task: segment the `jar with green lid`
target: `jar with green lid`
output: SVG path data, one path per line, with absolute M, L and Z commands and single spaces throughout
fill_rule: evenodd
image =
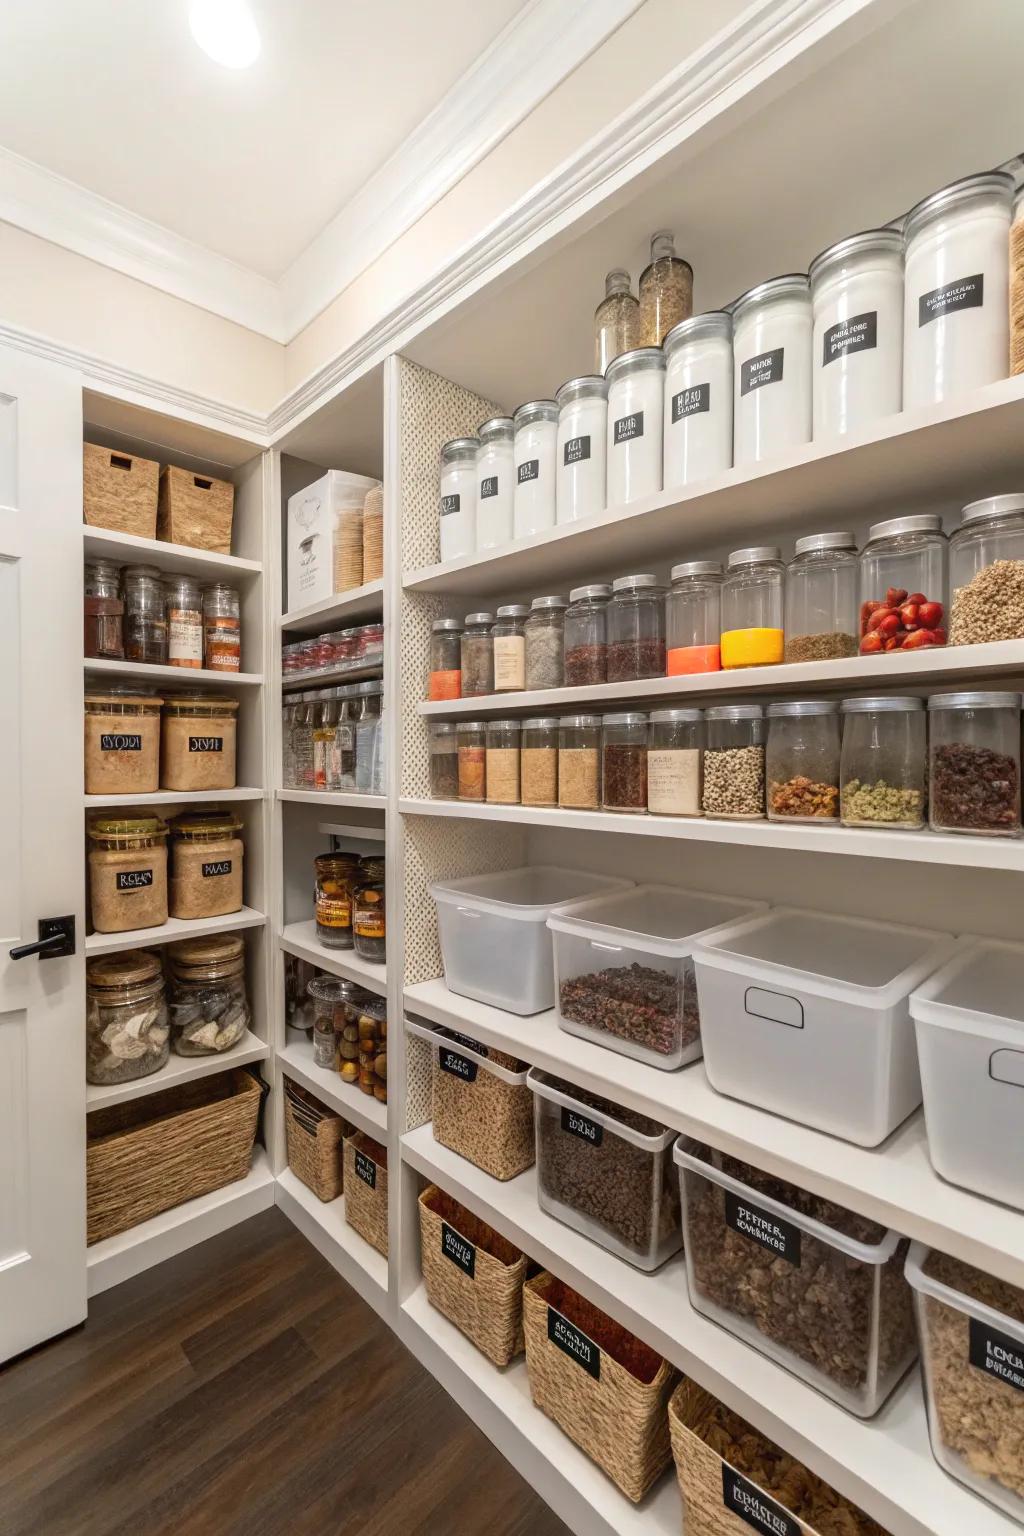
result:
M 330 853 L 317 856 L 315 860 L 315 917 L 317 938 L 328 948 L 353 948 L 352 919 L 352 889 L 359 872 L 359 859 L 355 854 Z
M 166 824 L 157 817 L 135 817 L 102 816 L 94 818 L 88 825 L 89 848 L 88 861 L 89 889 L 92 925 L 100 933 L 116 933 L 160 926 L 168 920 Z
M 184 1057 L 217 1055 L 229 1050 L 245 1037 L 251 1023 L 251 1012 L 246 993 L 244 943 L 239 934 L 216 934 L 181 941 L 166 947 L 167 984 L 172 1043 L 175 1053 Z
M 165 592 L 162 574 L 156 567 L 141 565 L 127 566 L 121 574 L 124 608 L 124 638 L 126 659 L 137 663 L 154 664 L 166 664 L 168 652 Z
M 362 859 L 353 889 L 353 935 L 355 952 L 365 959 L 381 964 L 386 961 L 385 858 L 369 856 Z
M 88 960 L 86 968 L 86 1081 L 91 1084 L 105 1086 L 132 1081 L 149 1075 L 166 1065 L 169 1052 L 169 1027 L 159 955 L 151 951 L 129 950 Z
M 190 919 L 217 916 L 239 911 L 243 904 L 243 844 L 238 835 L 243 823 L 235 814 L 196 811 L 181 813 L 170 821 L 172 868 L 169 893 L 169 912 L 173 918 Z
M 555 595 L 534 598 L 524 626 L 525 652 L 525 685 L 527 689 L 545 689 L 562 687 L 564 679 L 563 649 L 566 603 L 562 597 Z
M 593 714 L 582 714 L 562 717 L 559 723 L 558 804 L 563 808 L 597 810 L 600 803 L 600 760 L 601 716 Z
M 313 1003 L 313 1064 L 327 1071 L 336 1071 L 336 1043 L 346 1024 L 348 1005 L 355 999 L 359 990 L 355 983 L 328 975 L 319 974 L 309 981 L 307 991 Z
M 107 688 L 86 693 L 84 729 L 85 789 L 86 794 L 123 794 L 142 795 L 155 792 L 159 786 L 161 715 L 162 698 L 141 689 Z
M 558 802 L 558 749 L 559 721 L 557 717 L 529 717 L 522 722 L 520 748 L 520 791 L 522 804 L 543 807 L 555 807 Z
M 236 783 L 236 749 L 238 700 L 209 693 L 182 693 L 169 695 L 164 701 L 161 735 L 161 784 L 163 788 L 191 792 L 234 788 Z

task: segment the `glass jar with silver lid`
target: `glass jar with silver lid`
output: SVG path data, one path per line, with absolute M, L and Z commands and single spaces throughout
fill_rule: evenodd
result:
M 1021 731 L 1020 694 L 1015 692 L 965 691 L 932 695 L 928 702 L 929 730 L 929 781 L 930 827 L 936 831 L 992 836 L 1020 836 L 1021 826 L 1020 765 Z
M 758 285 L 741 296 L 732 307 L 734 366 L 734 463 L 738 466 L 773 458 L 811 440 L 812 425 L 811 350 L 812 346 L 812 308 L 808 278 L 803 274 L 787 274 Z
M 924 826 L 926 795 L 926 715 L 923 699 L 911 695 L 845 699 L 840 706 L 843 723 L 840 775 L 842 824 L 853 827 L 882 825 L 896 829 L 914 829 Z
M 765 814 L 765 723 L 761 704 L 737 704 L 710 707 L 705 713 L 706 739 L 703 762 L 702 808 L 705 816 L 717 819 L 763 819 Z
M 696 560 L 680 563 L 671 569 L 671 584 L 666 599 L 666 669 L 669 676 L 688 675 L 719 670 L 721 666 L 721 594 L 724 575 L 719 561 Z
M 501 605 L 497 610 L 496 621 L 492 627 L 494 671 L 494 689 L 495 693 L 523 691 L 526 685 L 525 662 L 525 644 L 524 625 L 530 610 L 525 604 Z
M 566 603 L 565 598 L 555 595 L 534 598 L 524 626 L 526 689 L 560 688 L 563 684 L 564 668 L 563 650 Z
M 475 551 L 477 491 L 476 464 L 478 440 L 474 437 L 452 439 L 442 446 L 440 458 L 440 560 L 445 563 Z
M 653 574 L 646 573 L 617 578 L 612 585 L 612 597 L 608 610 L 608 659 L 607 674 L 609 682 L 623 682 L 661 676 L 665 674 L 664 591 Z
M 805 536 L 796 541 L 794 558 L 787 568 L 786 581 L 785 658 L 787 662 L 822 661 L 856 656 L 858 648 L 858 606 L 859 572 L 856 543 L 851 532 L 834 532 Z
M 991 641 L 1024 638 L 1024 494 L 1018 493 L 985 498 L 963 507 L 961 525 L 952 534 L 949 547 L 951 607 L 949 633 L 950 644 L 970 644 Z
M 514 538 L 521 539 L 554 527 L 556 511 L 556 480 L 558 407 L 555 401 L 543 399 L 526 403 L 517 408 L 514 418 L 514 459 L 516 479 L 514 490 Z
M 587 375 L 566 382 L 555 392 L 558 409 L 556 491 L 556 522 L 562 524 L 594 515 L 604 510 L 606 502 L 606 441 L 608 406 L 608 383 L 601 375 Z
M 473 612 L 466 616 L 460 651 L 461 675 L 461 689 L 463 697 L 474 697 L 494 693 L 494 645 L 492 631 L 494 616 L 491 612 Z
M 779 548 L 774 546 L 752 546 L 733 551 L 730 555 L 722 589 L 721 612 L 721 666 L 726 670 L 745 666 L 778 664 L 784 660 L 784 603 L 785 569 Z
M 663 484 L 666 489 L 694 484 L 731 468 L 733 460 L 733 317 L 725 311 L 709 311 L 685 319 L 668 332 L 663 344 L 666 361 L 663 438 Z
M 704 719 L 702 710 L 690 707 L 673 707 L 652 711 L 649 718 L 648 757 L 648 809 L 651 814 L 693 816 L 701 815 L 701 763 L 704 744 Z
M 514 461 L 514 425 L 511 417 L 494 417 L 484 422 L 478 429 L 478 446 L 476 456 L 477 488 L 478 492 L 475 548 L 479 551 L 503 547 L 513 539 Z
M 947 541 L 939 514 L 926 513 L 888 519 L 870 526 L 868 542 L 860 554 L 860 653 L 871 654 L 946 644 Z
M 903 241 L 900 229 L 880 228 L 849 236 L 821 252 L 809 266 L 813 313 L 813 434 L 815 441 L 843 435 L 900 411 L 902 398 L 903 292 Z
M 840 739 L 838 705 L 833 701 L 815 699 L 770 703 L 767 709 L 768 735 L 766 752 L 767 810 L 769 819 L 806 822 L 838 819 L 840 786 Z
M 618 506 L 656 493 L 662 489 L 665 355 L 660 347 L 645 347 L 623 354 L 608 366 L 607 475 L 607 498 L 609 506 Z
M 570 593 L 570 605 L 566 611 L 563 642 L 564 668 L 564 685 L 569 686 L 585 686 L 607 682 L 607 611 L 612 591 L 608 584 L 592 584 L 573 589 Z

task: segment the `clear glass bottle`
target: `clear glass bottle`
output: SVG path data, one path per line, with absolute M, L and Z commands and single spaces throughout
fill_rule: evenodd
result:
M 812 440 L 812 309 L 808 279 L 805 274 L 791 274 L 758 285 L 740 297 L 733 307 L 734 347 L 734 465 L 741 466 L 774 458 Z
M 630 273 L 624 269 L 612 269 L 605 277 L 605 297 L 597 307 L 594 318 L 595 336 L 595 372 L 603 374 L 615 357 L 640 345 L 640 307 L 638 299 L 632 294 Z
M 118 567 L 108 560 L 86 563 L 84 581 L 84 656 L 93 659 L 124 659 L 123 624 L 124 606 L 120 592 Z
M 762 708 L 759 704 L 732 704 L 708 709 L 705 713 L 706 741 L 703 762 L 702 806 L 705 816 L 717 819 L 763 819 L 765 815 L 765 725 Z
M 539 807 L 554 807 L 558 802 L 558 744 L 559 722 L 556 717 L 530 717 L 522 722 L 520 749 L 521 804 Z
M 843 724 L 840 777 L 842 825 L 916 829 L 924 826 L 926 797 L 926 717 L 923 699 L 913 697 L 884 696 L 843 700 L 841 710 Z
M 165 579 L 165 595 L 168 642 L 168 665 L 191 669 L 201 669 L 203 664 L 203 643 L 204 635 L 201 588 L 197 582 L 189 577 L 172 575 Z
M 356 855 L 347 853 L 332 853 L 315 856 L 315 919 L 317 939 L 328 948 L 353 948 L 352 921 L 352 889 L 359 872 L 359 860 Z
M 889 227 L 866 231 L 840 240 L 819 254 L 809 268 L 813 313 L 813 435 L 815 441 L 841 436 L 899 412 L 902 402 L 903 294 L 903 239 L 901 229 Z
M 672 231 L 658 231 L 651 238 L 650 263 L 642 272 L 639 283 L 641 347 L 659 347 L 671 329 L 692 314 L 693 271 L 688 262 L 676 256 Z
M 292 736 L 295 783 L 296 787 L 311 790 L 314 786 L 313 730 L 318 696 L 316 692 L 308 691 L 295 696 L 296 702 Z
M 295 718 L 298 705 L 295 695 L 285 695 L 282 702 L 281 717 L 282 763 L 282 788 L 296 788 L 295 768 L 294 737 Z
M 445 563 L 473 553 L 476 547 L 477 480 L 476 464 L 478 440 L 474 437 L 452 439 L 442 446 L 440 458 L 439 512 L 440 522 L 440 560 Z
M 126 659 L 139 663 L 154 664 L 167 664 L 167 626 L 162 573 L 157 568 L 149 566 L 129 566 L 122 571 L 122 583 L 124 602 L 124 634 Z
M 563 641 L 563 674 L 565 686 L 585 686 L 607 682 L 607 612 L 612 590 L 609 584 L 593 584 L 573 589 L 570 593 L 570 604 L 566 611 Z
M 776 664 L 784 659 L 784 609 L 785 569 L 778 547 L 762 546 L 741 549 L 731 552 L 722 591 L 721 661 L 723 669 Z
M 485 760 L 486 798 L 489 803 L 518 804 L 520 799 L 520 745 L 521 725 L 518 719 L 502 719 L 487 721 L 485 739 Z
M 951 537 L 949 551 L 951 608 L 948 639 L 950 644 L 970 644 L 1024 638 L 1024 495 L 1018 493 L 987 498 L 964 506 L 961 524 Z
M 849 531 L 809 535 L 796 540 L 795 555 L 786 572 L 785 662 L 821 661 L 856 656 L 858 648 L 858 605 L 859 571 L 855 537 Z
M 530 611 L 524 625 L 525 655 L 525 685 L 527 689 L 545 689 L 562 687 L 564 678 L 564 664 L 563 653 L 566 601 L 559 596 L 544 596 L 533 599 Z
M 477 551 L 499 548 L 511 542 L 513 537 L 513 512 L 515 475 L 513 442 L 514 426 L 511 417 L 494 417 L 481 424 L 478 430 L 478 446 L 476 456 L 477 487 L 478 493 L 475 547 Z
M 239 672 L 241 667 L 241 633 L 239 593 L 225 583 L 217 582 L 203 587 L 202 592 L 204 643 L 204 664 L 207 669 L 220 672 Z
M 482 611 L 467 615 L 461 642 L 460 656 L 462 697 L 476 697 L 494 693 L 494 644 L 491 631 L 494 623 L 494 614 Z
M 386 960 L 386 902 L 385 881 L 386 867 L 384 857 L 368 856 L 361 860 L 360 869 L 353 887 L 353 936 L 355 953 L 376 964 L 384 964 Z
M 458 763 L 458 799 L 482 803 L 486 797 L 486 724 L 482 721 L 460 721 L 457 725 Z
M 598 514 L 604 510 L 606 503 L 606 447 L 608 400 L 608 384 L 603 376 L 587 375 L 567 381 L 555 392 L 559 415 L 556 445 L 556 522 L 560 525 Z
M 431 701 L 455 700 L 461 697 L 461 649 L 463 624 L 456 618 L 439 618 L 432 621 L 429 647 L 427 699 Z
M 355 724 L 356 741 L 355 790 L 359 793 L 376 793 L 375 779 L 379 782 L 379 763 L 382 747 L 382 712 L 383 684 L 379 681 L 369 681 L 356 685 L 359 709 Z
M 612 584 L 612 597 L 607 610 L 608 634 L 607 681 L 612 682 L 634 681 L 665 675 L 664 601 L 665 591 L 652 573 L 617 578 Z
M 721 595 L 723 580 L 722 566 L 719 561 L 697 560 L 680 563 L 671 569 L 671 585 L 666 596 L 666 672 L 670 677 L 717 671 L 721 669 Z
M 338 720 L 340 712 L 340 703 L 334 690 L 324 690 L 319 695 L 313 729 L 313 788 L 320 791 L 326 791 L 337 787 L 331 780 Z
M 694 484 L 730 469 L 733 459 L 733 330 L 731 314 L 723 311 L 710 311 L 690 317 L 673 328 L 663 341 L 666 360 L 664 415 L 663 482 L 665 489 Z
M 607 463 L 607 502 L 611 508 L 654 494 L 662 490 L 665 357 L 660 347 L 646 347 L 624 354 L 610 365 L 608 370 Z
M 517 408 L 514 417 L 514 459 L 516 475 L 513 510 L 514 539 L 522 539 L 554 527 L 556 518 L 556 479 L 558 406 L 554 400 L 543 399 L 525 403 Z
M 672 707 L 651 712 L 649 719 L 648 761 L 648 810 L 652 815 L 700 816 L 702 811 L 701 794 L 702 762 L 705 734 L 703 711 L 687 707 Z
M 429 781 L 430 797 L 434 799 L 455 799 L 459 797 L 458 750 L 457 727 L 455 722 L 431 722 L 429 730 Z
M 581 714 L 562 717 L 559 724 L 558 803 L 561 808 L 597 810 L 600 803 L 600 757 L 601 717 L 593 714 Z
M 860 554 L 860 653 L 871 654 L 946 644 L 947 559 L 948 544 L 939 514 L 920 514 L 884 520 L 870 527 L 869 540 Z
M 768 820 L 806 821 L 837 820 L 839 813 L 840 775 L 840 739 L 838 707 L 833 701 L 817 699 L 770 703 L 767 710 L 768 728 L 766 763 Z
M 928 701 L 929 733 L 929 785 L 930 827 L 935 831 L 988 835 L 1019 836 L 1021 829 L 1020 763 L 1021 749 L 1020 694 L 1013 692 L 971 692 L 933 694 Z
M 496 693 L 523 691 L 526 685 L 525 660 L 525 622 L 530 610 L 524 604 L 511 604 L 498 607 L 496 621 L 491 630 L 494 656 L 494 689 Z
M 648 716 L 644 712 L 625 711 L 605 715 L 602 724 L 602 809 L 630 813 L 646 813 L 648 797 Z

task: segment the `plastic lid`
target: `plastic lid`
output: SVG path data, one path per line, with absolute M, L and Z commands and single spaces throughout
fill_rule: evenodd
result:
M 464 454 L 475 453 L 479 445 L 477 437 L 463 437 L 450 440 L 442 446 L 440 454 L 442 464 Z
M 590 398 L 607 399 L 608 383 L 603 375 L 585 375 L 566 381 L 556 391 L 555 398 L 559 408 L 576 400 Z
M 759 284 L 743 293 L 732 305 L 732 319 L 735 326 L 744 312 L 754 306 L 792 297 L 810 299 L 809 281 L 807 275 L 802 273 L 793 273 L 779 276 Z
M 461 621 L 455 618 L 440 618 L 433 621 L 431 626 L 432 632 L 461 632 L 463 626 Z
M 758 704 L 741 704 L 737 703 L 709 708 L 705 713 L 705 719 L 719 721 L 757 719 L 763 718 L 762 706 Z
M 1013 174 L 1001 171 L 989 171 L 962 178 L 927 196 L 911 208 L 904 220 L 903 235 L 908 244 L 926 223 L 940 214 L 947 214 L 956 208 L 981 196 L 996 196 L 1004 200 L 1008 211 L 1012 208 L 1015 186 Z
M 468 733 L 486 730 L 486 722 L 479 720 L 474 721 L 458 721 L 456 727 L 458 733 Z
M 924 700 L 915 696 L 881 696 L 879 697 L 855 698 L 843 700 L 840 706 L 841 713 L 911 712 L 924 710 Z
M 161 975 L 161 961 L 158 953 L 136 949 L 98 957 L 88 961 L 86 967 L 86 980 L 89 987 L 107 987 L 139 985 L 154 981 Z
M 243 824 L 240 818 L 231 812 L 214 812 L 203 810 L 183 812 L 170 820 L 169 827 L 172 836 L 182 838 L 204 838 L 227 834 L 240 830 Z
M 218 714 L 235 714 L 240 706 L 238 700 L 207 693 L 193 693 L 181 692 L 167 695 L 163 701 L 164 708 L 170 712 L 181 711 L 186 713 L 199 708 Z
M 884 227 L 864 231 L 844 238 L 821 251 L 810 263 L 808 274 L 812 287 L 835 268 L 843 266 L 859 257 L 874 253 L 898 255 L 902 257 L 904 240 L 901 229 L 897 227 Z
M 97 692 L 86 692 L 84 700 L 85 704 L 116 704 L 122 706 L 132 705 L 154 707 L 160 707 L 165 700 L 153 692 L 135 688 L 112 686 Z
M 731 552 L 728 558 L 728 566 L 730 570 L 744 565 L 767 562 L 778 562 L 782 559 L 779 547 L 775 546 L 755 546 L 739 549 Z
M 478 428 L 477 436 L 480 443 L 494 439 L 511 439 L 514 429 L 513 418 L 505 416 L 496 416 L 485 421 Z
M 675 707 L 652 711 L 649 716 L 650 724 L 695 723 L 702 721 L 704 717 L 704 713 L 701 709 L 685 707 Z
M 802 537 L 795 542 L 794 551 L 797 556 L 806 553 L 829 549 L 856 550 L 856 540 L 851 532 L 844 531 L 813 534 Z
M 430 727 L 431 735 L 436 736 L 455 734 L 457 728 L 457 724 L 453 722 L 432 722 Z
M 694 560 L 674 565 L 671 570 L 671 582 L 695 576 L 710 576 L 722 578 L 723 574 L 721 562 L 712 560 Z
M 465 616 L 465 624 L 467 627 L 471 625 L 491 625 L 494 621 L 494 615 L 489 612 L 475 612 Z
M 608 364 L 605 376 L 609 384 L 621 375 L 647 370 L 664 371 L 666 364 L 665 355 L 660 347 L 642 347 L 620 354 Z
M 1014 493 L 985 498 L 972 502 L 963 508 L 961 526 L 1003 516 L 1024 510 L 1024 494 Z
M 514 414 L 514 427 L 517 432 L 522 426 L 541 421 L 557 422 L 558 406 L 554 399 L 542 399 L 524 403 L 518 406 Z
M 558 595 L 535 597 L 531 604 L 531 611 L 540 610 L 547 610 L 564 609 L 567 605 L 566 601 Z
M 935 694 L 928 699 L 928 710 L 944 708 L 966 708 L 975 709 L 1006 708 L 1021 709 L 1021 695 L 1016 692 L 990 691 L 964 691 Z
M 500 718 L 488 720 L 485 730 L 520 731 L 521 727 L 521 721 L 517 718 Z
M 572 589 L 569 594 L 571 603 L 588 598 L 611 598 L 612 588 L 609 584 L 592 584 Z
M 601 716 L 596 714 L 578 714 L 560 717 L 559 724 L 561 728 L 592 728 L 601 726 Z
M 129 818 L 109 816 L 111 817 L 94 817 L 89 823 L 88 832 L 91 837 L 115 840 L 134 840 L 147 837 L 153 838 L 165 836 L 168 830 L 167 826 L 158 816 Z
M 942 532 L 942 520 L 940 514 L 916 514 L 889 519 L 872 525 L 869 529 L 869 542 L 877 539 L 906 533 L 923 532 Z
M 528 717 L 522 721 L 522 729 L 545 729 L 556 728 L 560 723 L 559 717 L 551 716 L 549 717 Z
M 838 713 L 838 705 L 834 702 L 826 700 L 804 700 L 802 701 L 784 701 L 770 703 L 767 708 L 767 718 L 792 718 L 834 715 Z
M 725 310 L 714 310 L 691 316 L 681 321 L 665 335 L 662 346 L 667 358 L 682 345 L 702 340 L 720 338 L 731 342 L 733 327 L 732 316 Z
M 497 610 L 497 616 L 498 620 L 505 618 L 513 618 L 524 617 L 528 615 L 530 611 L 529 607 L 524 604 L 512 604 L 508 605 L 499 606 Z
M 605 726 L 630 725 L 647 725 L 648 717 L 647 712 L 624 711 L 604 715 L 602 723 Z
M 606 297 L 614 293 L 629 292 L 631 287 L 631 277 L 628 270 L 621 268 L 612 269 L 606 274 L 605 281 Z
M 658 588 L 658 579 L 654 574 L 645 573 L 623 576 L 615 579 L 612 584 L 612 590 L 616 593 L 622 591 L 626 592 L 643 589 Z

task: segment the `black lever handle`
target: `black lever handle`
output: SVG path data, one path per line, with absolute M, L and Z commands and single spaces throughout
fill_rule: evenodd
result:
M 64 957 L 75 954 L 75 919 L 73 915 L 56 918 L 40 919 L 38 925 L 39 937 L 37 941 L 17 946 L 9 950 L 10 959 L 17 960 L 37 954 L 41 959 Z

